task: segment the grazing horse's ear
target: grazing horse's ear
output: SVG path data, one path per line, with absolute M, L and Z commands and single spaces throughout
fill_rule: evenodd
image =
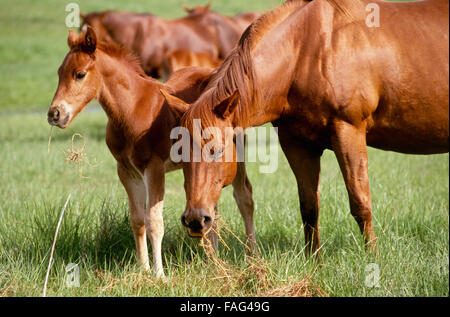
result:
M 179 119 L 185 113 L 189 106 L 189 105 L 182 100 L 174 96 L 173 96 L 161 88 L 160 91 L 164 97 L 169 106 L 174 112 L 177 116 Z
M 191 13 L 195 10 L 183 4 L 182 6 L 183 10 L 187 12 L 187 13 Z
M 76 46 L 78 45 L 78 40 L 79 36 L 78 35 L 74 30 L 70 29 L 67 41 L 69 48 L 72 49 Z
M 217 105 L 214 108 L 214 113 L 221 118 L 224 119 L 228 118 L 234 111 L 239 102 L 240 94 L 238 90 L 235 90 L 231 95 L 223 100 Z
M 97 41 L 96 35 L 94 30 L 91 26 L 87 26 L 87 28 L 86 32 L 84 36 L 84 40 L 82 44 L 82 50 L 87 53 L 90 54 L 94 53 L 96 49 Z

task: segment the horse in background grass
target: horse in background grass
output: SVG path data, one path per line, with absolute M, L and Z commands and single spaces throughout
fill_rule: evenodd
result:
M 59 83 L 48 113 L 48 124 L 65 129 L 93 98 L 97 99 L 107 115 L 106 142 L 109 149 L 116 160 L 118 176 L 128 195 L 130 212 L 130 220 L 135 239 L 138 261 L 144 269 L 150 270 L 146 234 L 151 241 L 155 273 L 159 277 L 164 277 L 161 253 L 161 247 L 164 231 L 163 218 L 162 214 L 165 188 L 165 173 L 181 167 L 173 162 L 169 157 L 172 144 L 170 136 L 171 131 L 177 124 L 180 115 L 170 109 L 160 92 L 162 88 L 179 97 L 192 102 L 198 97 L 211 76 L 211 70 L 203 68 L 186 68 L 174 74 L 165 85 L 146 76 L 135 57 L 124 48 L 112 43 L 97 42 L 95 31 L 90 27 L 79 35 L 70 29 L 68 39 L 69 51 L 58 70 Z M 247 176 L 244 163 L 242 163 L 233 184 L 234 188 L 234 196 L 244 220 L 248 240 L 254 246 L 254 236 L 252 188 Z M 209 239 L 217 249 L 217 234 L 212 230 Z
M 325 148 L 334 151 L 345 181 L 350 203 L 350 209 L 369 248 L 375 248 L 376 238 L 372 224 L 372 204 L 369 186 L 367 145 L 384 150 L 415 154 L 447 153 L 449 149 L 449 0 L 427 0 L 415 2 L 389 2 L 374 0 L 314 0 L 310 1 L 291 1 L 264 15 L 251 25 L 242 36 L 238 45 L 213 75 L 201 96 L 189 107 L 182 99 L 163 93 L 175 112 L 188 108 L 180 122 L 192 133 L 193 119 L 201 119 L 202 128 L 211 127 L 219 128 L 223 137 L 225 128 L 246 128 L 271 122 L 278 129 L 279 141 L 297 181 L 307 253 L 319 252 L 319 193 L 320 159 Z M 231 183 L 237 170 L 236 162 L 185 162 L 183 168 L 185 178 L 187 203 L 182 218 L 189 234 L 203 235 L 214 222 L 203 223 L 203 217 L 215 218 L 214 209 L 223 187 Z M 376 4 L 380 9 L 380 27 L 367 27 L 367 9 L 368 4 Z M 214 156 L 219 158 L 221 153 L 236 153 L 235 144 L 221 138 L 217 143 Z M 201 146 L 205 140 L 191 140 Z
M 87 14 L 81 14 L 82 19 L 81 30 L 85 29 L 87 25 L 93 27 L 97 34 L 100 41 L 105 42 L 113 41 L 124 46 L 137 55 L 146 74 L 156 78 L 161 78 L 161 66 L 166 53 L 172 50 L 185 50 L 207 55 L 214 60 L 223 60 L 232 50 L 238 41 L 241 35 L 250 22 L 246 23 L 241 19 L 235 20 L 215 12 L 206 7 L 201 10 L 196 9 L 185 17 L 169 20 L 163 19 L 152 14 L 144 14 L 116 11 L 95 12 Z
M 243 13 L 240 13 L 229 17 L 239 24 L 243 32 L 252 22 L 254 22 L 259 16 L 260 18 L 261 14 L 256 12 L 247 12 Z M 182 6 L 185 11 L 189 14 L 199 13 L 197 14 L 204 13 L 210 11 L 211 4 L 209 4 L 204 6 L 188 7 L 185 5 Z
M 161 67 L 161 76 L 164 82 L 176 71 L 182 68 L 190 66 L 209 68 L 213 69 L 219 67 L 222 61 L 218 59 L 213 59 L 208 54 L 198 53 L 186 50 L 171 50 L 166 54 Z

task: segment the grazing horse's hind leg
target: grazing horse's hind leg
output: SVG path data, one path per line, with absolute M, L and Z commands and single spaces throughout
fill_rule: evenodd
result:
M 287 131 L 279 127 L 279 141 L 285 155 L 296 178 L 300 202 L 300 209 L 304 226 L 305 244 L 306 255 L 309 256 L 314 253 L 320 254 L 319 223 L 319 195 L 320 167 L 320 160 L 323 150 L 321 149 L 312 149 L 300 144 L 290 136 Z
M 130 221 L 135 240 L 137 257 L 138 262 L 144 270 L 150 270 L 148 253 L 145 223 L 144 218 L 147 195 L 144 183 L 141 179 L 130 176 L 128 172 L 118 162 L 117 169 L 119 178 L 125 189 L 128 195 L 130 214 Z
M 372 226 L 372 208 L 369 183 L 367 150 L 366 139 L 366 124 L 362 122 L 361 127 L 357 128 L 345 122 L 335 122 L 335 135 L 332 139 L 332 143 L 333 149 L 339 163 L 345 182 L 349 197 L 351 212 L 358 224 L 361 232 L 364 236 L 366 244 L 370 249 L 374 249 L 376 242 L 376 238 Z
M 250 254 L 254 251 L 256 251 L 256 246 L 255 230 L 253 214 L 254 214 L 254 202 L 252 196 L 252 186 L 248 178 L 246 173 L 245 162 L 237 162 L 237 172 L 234 180 L 232 184 L 233 186 L 233 196 L 237 204 L 244 221 L 246 236 L 246 244 L 248 253 Z

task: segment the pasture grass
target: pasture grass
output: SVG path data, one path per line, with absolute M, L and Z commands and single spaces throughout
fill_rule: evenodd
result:
M 233 234 L 223 229 L 221 235 L 227 247 L 220 243 L 218 261 L 210 258 L 196 240 L 188 238 L 179 220 L 184 207 L 183 174 L 178 170 L 167 175 L 164 214 L 166 232 L 163 242 L 163 260 L 168 283 L 161 282 L 140 271 L 135 259 L 133 238 L 129 220 L 126 195 L 117 178 L 114 161 L 104 142 L 106 117 L 101 111 L 86 111 L 66 130 L 54 130 L 49 154 L 46 149 L 50 129 L 46 122 L 45 113 L 1 116 L 0 145 L 0 294 L 4 296 L 41 296 L 51 246 L 60 211 L 69 193 L 73 195 L 64 218 L 56 246 L 55 261 L 50 275 L 48 296 L 249 296 L 301 294 L 311 296 L 449 296 L 449 240 L 448 155 L 414 156 L 369 149 L 369 165 L 374 214 L 374 227 L 379 240 L 375 254 L 366 252 L 357 226 L 349 212 L 347 192 L 332 151 L 325 152 L 322 166 L 320 227 L 322 243 L 322 258 L 319 263 L 303 257 L 304 239 L 295 180 L 283 155 L 279 149 L 279 167 L 275 174 L 260 174 L 258 163 L 248 163 L 248 173 L 254 189 L 254 198 L 257 206 L 255 219 L 259 252 L 253 259 L 245 256 L 243 223 L 229 189 L 225 189 L 219 204 L 222 222 Z M 65 151 L 71 147 L 73 133 L 82 133 L 86 142 L 85 154 L 92 164 L 84 164 L 82 178 L 78 167 L 67 162 Z M 80 288 L 67 288 L 65 282 L 65 266 L 69 263 L 77 263 L 82 271 Z M 371 263 L 379 265 L 381 278 L 378 289 L 365 287 L 365 267 Z
M 134 242 L 129 221 L 126 193 L 117 178 L 115 162 L 104 143 L 106 118 L 102 111 L 84 111 L 66 131 L 54 130 L 49 154 L 47 148 L 50 129 L 46 122 L 46 112 L 57 85 L 56 71 L 66 53 L 65 5 L 70 1 L 39 0 L 0 0 L 0 296 L 41 296 L 50 250 L 60 211 L 69 192 L 72 197 L 64 218 L 56 246 L 55 261 L 50 275 L 48 296 L 379 296 L 449 296 L 449 155 L 421 156 L 404 155 L 369 149 L 369 164 L 375 231 L 378 237 L 378 246 L 375 254 L 365 252 L 356 223 L 350 215 L 346 190 L 333 152 L 325 152 L 322 162 L 320 229 L 323 249 L 320 263 L 303 257 L 304 238 L 295 181 L 283 154 L 279 149 L 279 168 L 275 174 L 260 175 L 257 163 L 248 163 L 249 177 L 253 185 L 257 208 L 255 217 L 259 254 L 252 259 L 245 256 L 243 224 L 232 197 L 230 188 L 225 189 L 219 204 L 222 222 L 233 234 L 223 229 L 222 237 L 228 247 L 220 245 L 218 259 L 210 259 L 197 240 L 189 239 L 178 221 L 185 204 L 182 173 L 177 171 L 167 175 L 164 214 L 166 232 L 163 242 L 163 264 L 169 282 L 162 282 L 139 270 L 134 255 Z M 108 9 L 118 9 L 142 12 L 150 11 L 163 17 L 172 18 L 182 15 L 181 3 L 191 5 L 204 4 L 203 0 L 185 0 L 93 1 L 77 0 L 83 12 Z M 227 14 L 272 8 L 282 2 L 278 0 L 228 1 L 213 1 L 213 9 Z M 91 164 L 74 165 L 67 162 L 65 151 L 70 150 L 73 133 L 82 133 L 86 142 L 85 155 Z M 69 263 L 78 263 L 81 275 L 80 288 L 67 288 L 65 281 L 65 266 Z M 379 265 L 381 278 L 378 288 L 365 287 L 366 265 L 371 263 Z M 76 146 L 84 145 L 77 140 Z

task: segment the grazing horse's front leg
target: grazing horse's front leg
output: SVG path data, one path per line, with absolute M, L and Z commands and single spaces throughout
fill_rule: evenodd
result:
M 248 178 L 246 173 L 245 162 L 237 162 L 237 172 L 234 180 L 232 184 L 233 186 L 233 196 L 237 204 L 244 221 L 246 236 L 246 243 L 248 254 L 250 254 L 256 250 L 255 228 L 253 215 L 254 213 L 254 202 L 252 196 L 252 186 Z
M 130 217 L 130 221 L 135 240 L 137 257 L 138 262 L 144 270 L 150 270 L 146 235 L 146 231 L 144 218 L 147 193 L 142 179 L 133 176 L 118 162 L 117 169 L 119 178 L 127 193 L 129 201 Z
M 279 126 L 279 141 L 285 155 L 296 178 L 298 189 L 300 204 L 300 209 L 304 226 L 305 244 L 305 250 L 307 257 L 315 253 L 320 254 L 319 223 L 319 193 L 320 169 L 320 160 L 323 150 L 321 149 L 313 149 L 300 143 L 294 138 L 289 135 L 289 132 Z
M 343 121 L 339 121 L 334 124 L 335 129 L 332 141 L 333 149 L 339 163 L 345 182 L 349 197 L 351 212 L 358 224 L 361 232 L 364 236 L 366 244 L 370 249 L 374 249 L 376 242 L 376 238 L 372 226 L 372 208 L 369 183 L 367 150 L 366 139 L 366 122 L 361 123 L 359 127 L 355 127 Z
M 163 203 L 165 187 L 165 175 L 164 162 L 155 156 L 144 171 L 144 181 L 148 195 L 148 206 L 144 218 L 147 234 L 151 242 L 154 264 L 154 270 L 158 278 L 165 278 L 162 263 L 161 246 L 164 233 L 163 212 Z

